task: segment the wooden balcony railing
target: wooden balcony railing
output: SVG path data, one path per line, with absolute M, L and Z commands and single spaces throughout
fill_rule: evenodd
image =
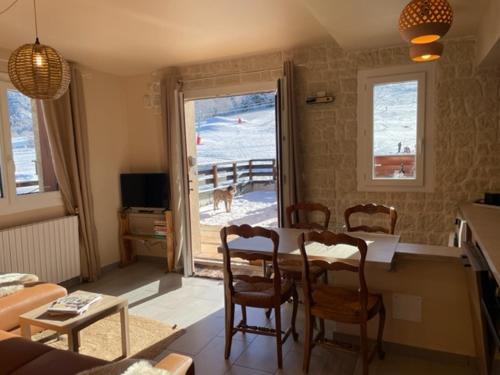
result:
M 237 161 L 202 164 L 198 165 L 198 180 L 199 192 L 211 191 L 219 187 L 246 183 L 261 182 L 267 182 L 276 181 L 277 177 L 277 168 L 275 159 L 253 159 L 249 160 L 241 160 Z

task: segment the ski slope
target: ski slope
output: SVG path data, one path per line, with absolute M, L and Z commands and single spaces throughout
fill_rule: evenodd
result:
M 196 124 L 196 129 L 198 134 L 201 138 L 201 144 L 197 146 L 197 153 L 198 165 L 225 161 L 246 160 L 261 158 L 276 158 L 276 137 L 275 114 L 273 107 L 256 111 L 237 114 L 226 116 L 215 116 L 206 120 Z

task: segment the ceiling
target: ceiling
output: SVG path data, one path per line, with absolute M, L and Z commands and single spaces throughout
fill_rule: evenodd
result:
M 351 0 L 347 1 L 337 0 L 300 0 L 343 48 L 354 49 L 389 46 L 403 43 L 398 31 L 398 23 L 400 12 L 410 0 Z M 477 31 L 482 13 L 489 0 L 447 0 L 454 10 L 454 21 L 447 37 L 475 35 Z
M 397 44 L 402 42 L 397 30 L 397 18 L 408 0 L 166 0 L 37 0 L 40 41 L 58 49 L 66 58 L 100 70 L 120 75 L 132 75 L 150 72 L 163 67 L 288 48 L 327 39 L 333 37 L 345 48 L 373 47 Z M 11 10 L 0 16 L 0 47 L 12 50 L 24 43 L 31 43 L 34 38 L 32 1 L 20 0 Z M 476 4 L 482 4 L 489 0 L 449 0 L 455 10 L 456 20 L 449 35 L 467 35 L 474 34 L 479 21 L 480 9 Z M 10 0 L 0 0 L 0 10 L 10 4 Z

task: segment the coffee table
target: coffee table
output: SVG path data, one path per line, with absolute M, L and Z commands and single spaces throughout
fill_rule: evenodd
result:
M 21 333 L 24 338 L 31 340 L 31 326 L 52 330 L 60 334 L 68 334 L 68 349 L 74 352 L 78 352 L 80 344 L 79 341 L 79 332 L 83 329 L 97 321 L 116 313 L 120 312 L 122 347 L 122 353 L 124 358 L 129 356 L 130 346 L 129 341 L 128 318 L 128 302 L 125 298 L 106 295 L 102 295 L 102 298 L 91 305 L 88 310 L 80 315 L 74 316 L 51 316 L 46 312 L 50 304 L 41 307 L 24 314 L 19 317 Z

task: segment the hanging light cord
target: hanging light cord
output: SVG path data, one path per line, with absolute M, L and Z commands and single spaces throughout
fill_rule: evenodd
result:
M 0 11 L 0 15 L 2 15 L 11 9 L 19 0 L 14 0 L 12 3 L 2 10 Z
M 34 14 L 35 27 L 36 41 L 38 41 L 38 28 L 37 17 L 36 0 L 33 0 Z

